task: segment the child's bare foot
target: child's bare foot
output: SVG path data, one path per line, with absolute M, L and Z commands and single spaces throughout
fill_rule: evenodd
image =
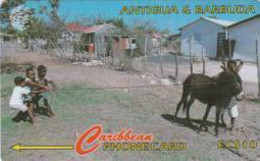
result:
M 33 125 L 36 123 L 36 119 L 35 118 L 31 118 L 30 121 Z

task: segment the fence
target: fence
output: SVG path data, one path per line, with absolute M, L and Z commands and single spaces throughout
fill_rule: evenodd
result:
M 208 75 L 213 76 L 220 72 L 221 70 L 220 66 L 221 62 L 211 60 L 206 57 L 204 53 L 204 48 L 201 49 L 201 54 L 196 56 L 191 52 L 185 56 L 183 55 L 179 55 L 179 49 L 176 48 L 175 53 L 169 55 L 169 51 L 162 45 L 162 39 L 153 39 L 151 35 L 147 35 L 145 39 L 145 45 L 144 52 L 143 56 L 136 58 L 132 59 L 131 62 L 132 68 L 143 73 L 151 74 L 160 77 L 167 77 L 171 75 L 173 79 L 182 81 L 191 73 L 199 73 Z M 84 62 L 94 59 L 102 61 L 105 64 L 104 67 L 108 67 L 112 61 L 111 55 L 107 57 L 103 54 L 101 58 L 95 54 L 87 52 L 83 50 L 77 50 L 75 46 L 76 46 L 74 40 L 60 39 L 56 42 L 52 42 L 47 45 L 47 40 L 42 39 L 38 39 L 32 40 L 28 42 L 28 49 L 23 49 L 26 45 L 18 38 L 14 36 L 10 35 L 1 35 L 1 60 L 3 60 L 7 57 L 12 55 L 24 53 L 30 51 L 40 54 L 45 54 L 62 58 L 69 59 L 73 61 L 77 61 Z M 251 82 L 252 85 L 249 87 L 244 86 L 247 93 L 252 93 L 260 98 L 260 85 L 259 81 L 260 79 L 259 54 L 258 48 L 259 44 L 256 38 L 255 48 L 256 47 L 256 65 L 249 63 L 245 63 L 241 75 L 242 79 L 246 79 L 245 82 Z M 251 70 L 251 66 L 254 71 L 250 73 L 246 70 Z M 179 42 L 173 43 L 175 44 Z M 257 88 L 257 92 L 255 91 Z

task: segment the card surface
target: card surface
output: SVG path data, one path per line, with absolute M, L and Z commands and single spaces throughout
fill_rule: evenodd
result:
M 208 160 L 221 161 L 255 161 L 260 160 L 260 129 L 259 125 L 260 119 L 260 0 L 91 0 L 2 0 L 0 13 L 1 17 L 1 43 L 1 161 L 8 161 L 113 161 L 204 161 Z

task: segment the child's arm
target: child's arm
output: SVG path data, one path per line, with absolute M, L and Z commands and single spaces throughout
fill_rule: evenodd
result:
M 29 93 L 31 94 L 39 94 L 43 92 L 44 91 L 38 90 L 34 90 Z
M 56 91 L 57 87 L 55 83 L 51 80 L 48 80 L 48 83 L 52 85 L 53 90 Z
M 242 101 L 245 97 L 244 92 L 241 92 L 240 94 L 236 96 L 236 100 L 238 101 Z
M 30 80 L 26 81 L 26 84 L 30 84 L 29 85 L 41 88 L 48 89 L 48 87 L 34 82 Z

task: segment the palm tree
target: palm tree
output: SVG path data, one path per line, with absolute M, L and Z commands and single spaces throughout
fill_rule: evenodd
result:
M 54 19 L 58 18 L 57 11 L 57 10 L 59 6 L 59 2 L 61 1 L 57 0 L 49 0 L 52 8 L 51 14 Z

